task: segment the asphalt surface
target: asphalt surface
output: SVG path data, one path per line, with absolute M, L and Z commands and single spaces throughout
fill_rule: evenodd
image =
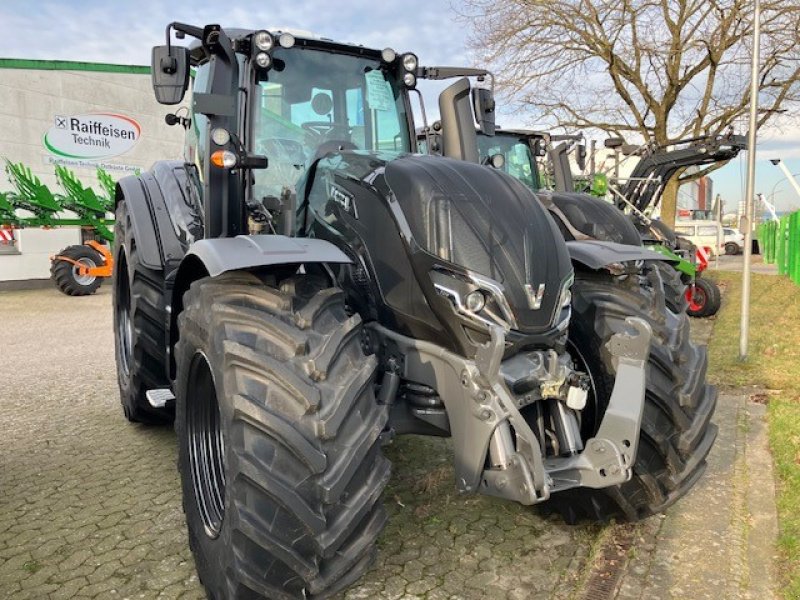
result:
M 26 599 L 95 598 L 203 598 L 187 544 L 176 467 L 176 442 L 172 428 L 150 428 L 126 423 L 119 405 L 114 367 L 109 287 L 105 285 L 95 297 L 69 298 L 52 289 L 0 293 L 0 420 L 0 598 Z M 769 498 L 753 499 L 751 480 L 772 482 L 761 418 L 743 396 L 721 398 L 717 416 L 721 429 L 707 475 L 686 499 L 669 510 L 666 517 L 656 517 L 636 526 L 583 524 L 573 527 L 533 509 L 486 497 L 457 495 L 454 487 L 451 448 L 448 440 L 413 437 L 401 438 L 385 450 L 393 463 L 393 477 L 384 497 L 391 519 L 381 539 L 379 559 L 373 569 L 342 598 L 468 599 L 473 598 L 666 598 L 769 597 L 774 587 L 767 568 L 746 558 L 751 553 L 764 563 L 774 538 L 774 506 L 768 511 Z M 709 321 L 697 326 L 700 337 L 709 335 Z M 757 541 L 751 541 L 752 523 L 759 522 Z M 730 585 L 728 571 L 739 573 Z M 757 456 L 758 466 L 746 467 Z

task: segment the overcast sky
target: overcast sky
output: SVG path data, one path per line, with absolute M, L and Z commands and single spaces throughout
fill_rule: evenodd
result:
M 472 65 L 473 56 L 468 46 L 468 25 L 456 20 L 457 0 L 406 0 L 401 3 L 358 0 L 293 0 L 289 2 L 250 1 L 210 3 L 152 0 L 71 0 L 67 1 L 1 0 L 0 16 L 5 35 L 0 36 L 0 57 L 71 60 L 128 64 L 149 64 L 150 47 L 163 43 L 165 24 L 177 20 L 199 25 L 210 23 L 255 29 L 288 27 L 312 31 L 323 36 L 379 48 L 392 47 L 399 51 L 415 51 L 423 64 Z M 765 159 L 782 156 L 793 173 L 800 173 L 800 129 L 781 123 L 763 134 L 759 147 L 756 191 L 774 195 L 780 209 L 800 208 L 800 200 L 780 171 Z M 714 189 L 723 195 L 727 207 L 735 207 L 743 194 L 745 160 L 736 160 L 714 174 Z M 505 126 L 537 126 L 535 115 L 504 112 L 501 105 L 497 122 Z M 429 113 L 435 112 L 436 95 L 441 87 L 424 81 L 429 86 L 423 88 Z

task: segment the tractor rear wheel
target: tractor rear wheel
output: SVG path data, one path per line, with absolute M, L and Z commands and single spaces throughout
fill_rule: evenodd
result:
M 133 237 L 126 201 L 122 200 L 118 204 L 115 221 L 113 283 L 114 329 L 115 353 L 121 404 L 125 415 L 129 421 L 150 424 L 160 424 L 172 422 L 174 408 L 153 408 L 146 398 L 146 392 L 151 389 L 165 388 L 170 385 L 166 369 L 166 314 L 163 272 L 146 268 L 139 262 L 136 241 Z
M 716 438 L 717 428 L 711 421 L 717 398 L 716 388 L 706 384 L 707 356 L 705 348 L 696 346 L 690 341 L 690 324 L 685 313 L 676 314 L 664 307 L 663 294 L 655 285 L 640 285 L 634 277 L 616 278 L 598 273 L 577 273 L 573 291 L 573 313 L 569 333 L 569 343 L 578 368 L 588 370 L 592 384 L 591 401 L 587 406 L 597 407 L 581 425 L 584 438 L 590 438 L 598 427 L 614 386 L 615 368 L 605 344 L 613 334 L 626 329 L 625 318 L 631 316 L 643 318 L 651 325 L 653 335 L 647 368 L 645 403 L 638 450 L 631 480 L 623 484 L 601 489 L 578 488 L 554 494 L 548 502 L 551 508 L 561 513 L 569 523 L 585 518 L 603 520 L 618 517 L 634 521 L 661 512 L 687 493 L 704 472 L 707 456 Z
M 81 267 L 92 268 L 98 267 L 104 264 L 103 257 L 95 250 L 87 245 L 80 244 L 67 247 L 60 251 L 52 260 L 50 270 L 52 279 L 60 291 L 71 296 L 82 296 L 94 294 L 102 283 L 102 278 L 92 275 L 80 274 Z M 60 259 L 62 256 L 69 260 Z
M 377 359 L 363 354 L 360 341 L 362 326 L 359 315 L 347 316 L 342 292 L 308 276 L 294 276 L 275 290 L 248 273 L 233 272 L 194 282 L 184 297 L 184 309 L 178 317 L 180 336 L 176 348 L 176 427 L 179 445 L 179 463 L 189 540 L 201 582 L 211 599 L 284 599 L 328 597 L 354 582 L 368 569 L 376 554 L 376 540 L 387 520 L 380 497 L 390 475 L 390 463 L 382 456 L 380 436 L 388 417 L 386 407 L 377 404 L 373 387 Z

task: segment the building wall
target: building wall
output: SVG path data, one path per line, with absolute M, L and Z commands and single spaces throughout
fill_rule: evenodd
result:
M 157 159 L 180 159 L 183 152 L 183 129 L 178 126 L 169 127 L 164 122 L 164 115 L 178 108 L 159 105 L 153 95 L 148 67 L 8 59 L 0 60 L 0 157 L 15 163 L 23 163 L 53 191 L 59 191 L 54 173 L 54 162 L 59 162 L 76 173 L 84 185 L 90 185 L 100 192 L 96 176 L 96 166 L 102 166 L 115 179 L 146 170 Z M 54 125 L 56 116 L 77 116 L 92 113 L 115 113 L 133 119 L 142 129 L 132 148 L 120 155 L 102 159 L 80 161 L 54 154 L 44 145 L 44 136 Z M 52 230 L 38 236 L 30 235 L 29 252 L 35 247 L 38 259 L 25 258 L 25 244 L 20 240 L 17 245 L 21 255 L 0 255 L 0 280 L 46 277 L 41 268 L 41 256 L 61 250 L 65 237 L 79 241 L 80 235 L 76 229 L 71 235 Z M 0 191 L 10 191 L 11 187 L 4 175 L 0 180 Z M 36 264 L 29 269 L 24 264 Z M 69 212 L 60 216 L 70 217 Z

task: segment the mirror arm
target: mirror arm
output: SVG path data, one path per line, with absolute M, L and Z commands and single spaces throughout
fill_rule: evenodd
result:
M 166 26 L 166 44 L 168 48 L 171 46 L 170 37 L 170 29 L 174 29 L 176 35 L 180 40 L 187 34 L 197 39 L 202 40 L 204 31 L 203 28 L 198 27 L 179 22 L 172 22 Z
M 494 95 L 495 78 L 492 72 L 484 69 L 461 67 L 454 67 L 434 66 L 432 67 L 418 67 L 416 74 L 418 78 L 432 80 L 442 80 L 460 77 L 479 77 L 477 78 L 489 77 L 490 81 L 490 89 Z

